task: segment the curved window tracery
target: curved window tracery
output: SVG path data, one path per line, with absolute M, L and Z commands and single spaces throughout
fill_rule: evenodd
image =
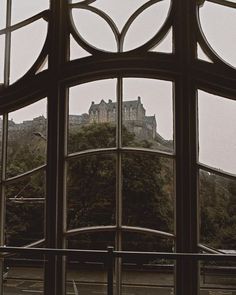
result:
M 1 138 L 0 223 L 1 229 L 0 244 L 21 247 L 44 244 L 47 248 L 66 248 L 103 249 L 111 245 L 118 251 L 143 251 L 225 253 L 236 250 L 234 207 L 236 195 L 235 132 L 235 110 L 236 84 L 234 34 L 236 1 L 216 0 L 201 1 L 189 0 L 143 0 L 137 1 L 99 0 L 69 1 L 62 0 L 40 1 L 26 1 L 7 0 L 0 2 L 0 118 Z M 205 288 L 211 265 L 228 268 L 226 264 L 209 263 L 198 265 L 195 260 L 185 265 L 179 261 L 175 262 L 165 261 L 140 261 L 133 269 L 134 273 L 148 272 L 153 266 L 170 271 L 164 284 L 156 286 L 153 281 L 158 282 L 157 271 L 149 284 L 144 279 L 140 289 L 148 284 L 172 294 L 196 294 Z M 44 283 L 36 291 L 52 294 L 69 294 L 74 286 L 73 282 L 86 268 L 83 260 L 78 262 L 80 270 L 73 278 L 74 261 L 69 259 L 65 262 L 59 259 L 55 261 L 45 261 L 46 268 L 39 263 L 41 272 L 44 268 Z M 128 268 L 134 261 L 117 259 L 115 269 L 116 295 L 127 292 L 129 284 L 136 283 Z M 100 265 L 101 283 L 104 287 L 104 266 Z M 222 272 L 222 290 L 227 290 Z M 218 289 L 213 281 L 208 290 Z M 19 123 L 16 115 L 25 112 Z M 58 277 L 54 276 L 58 267 L 61 271 Z M 202 272 L 207 276 L 200 282 Z

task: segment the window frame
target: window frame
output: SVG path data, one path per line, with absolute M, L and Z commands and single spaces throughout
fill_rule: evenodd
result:
M 67 154 L 67 127 L 66 118 L 68 110 L 68 89 L 73 85 L 101 79 L 118 77 L 118 85 L 117 89 L 118 97 L 122 97 L 122 77 L 138 77 L 168 80 L 174 82 L 174 127 L 175 154 L 176 214 L 176 253 L 198 253 L 202 246 L 199 242 L 198 170 L 203 166 L 198 164 L 197 103 L 196 93 L 199 89 L 231 99 L 236 100 L 236 71 L 215 57 L 213 64 L 197 59 L 197 43 L 201 39 L 198 23 L 197 3 L 201 4 L 202 1 L 188 0 L 172 0 L 172 18 L 173 44 L 174 50 L 173 54 L 157 53 L 145 53 L 141 50 L 118 54 L 107 53 L 95 54 L 91 57 L 69 61 L 69 33 L 68 20 L 70 13 L 69 8 L 65 0 L 50 0 L 50 6 L 48 36 L 47 40 L 48 64 L 48 70 L 42 72 L 35 76 L 30 73 L 9 87 L 10 43 L 10 34 L 11 4 L 12 0 L 8 0 L 6 40 L 4 85 L 0 90 L 0 112 L 4 114 L 24 106 L 46 96 L 48 97 L 48 139 L 46 177 L 46 226 L 45 247 L 50 248 L 65 248 L 65 187 L 66 177 L 65 158 Z M 176 264 L 176 295 L 198 294 L 199 284 L 199 274 L 198 263 L 195 259 L 187 262 L 179 259 Z M 45 266 L 45 294 L 64 294 L 65 286 L 65 272 L 63 260 L 48 256 L 48 261 Z M 2 161 L 1 184 L 5 175 L 7 140 L 7 114 L 3 116 Z M 118 146 L 121 148 L 122 106 L 118 99 Z M 121 158 L 118 152 L 118 194 L 120 194 L 121 180 Z M 2 197 L 0 212 L 1 227 L 4 228 L 4 213 L 5 203 Z M 4 245 L 3 231 L 1 231 L 0 242 Z M 1 185 L 1 195 L 4 196 L 4 186 Z M 121 214 L 120 204 L 118 205 L 117 215 Z M 119 240 L 116 246 L 119 250 Z

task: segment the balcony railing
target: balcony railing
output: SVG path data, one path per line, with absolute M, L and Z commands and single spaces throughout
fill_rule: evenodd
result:
M 232 266 L 232 264 L 236 265 L 236 254 L 210 254 L 188 253 L 176 253 L 154 252 L 147 252 L 115 251 L 112 247 L 108 247 L 107 250 L 87 250 L 65 249 L 37 248 L 4 247 L 0 247 L 0 259 L 2 262 L 4 258 L 14 257 L 16 255 L 25 255 L 29 257 L 33 257 L 41 255 L 45 256 L 45 260 L 56 257 L 73 257 L 73 259 L 87 261 L 102 261 L 106 267 L 107 285 L 107 295 L 113 295 L 114 285 L 114 272 L 116 259 L 119 258 L 126 260 L 139 261 L 157 261 L 161 259 L 169 260 L 183 263 L 202 262 L 204 263 L 202 268 L 203 282 L 205 279 L 205 274 L 210 270 L 216 273 L 222 270 L 227 274 L 233 270 L 233 275 L 236 275 L 236 267 Z M 216 265 L 210 266 L 206 266 L 206 263 L 211 261 L 215 261 Z M 223 262 L 227 264 L 225 267 L 217 266 L 218 262 Z M 174 270 L 174 266 L 172 265 L 170 270 Z M 170 268 L 169 264 L 166 268 Z

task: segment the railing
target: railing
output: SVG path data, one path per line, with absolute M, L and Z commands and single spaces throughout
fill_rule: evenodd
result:
M 107 268 L 107 295 L 113 295 L 113 286 L 114 282 L 113 277 L 115 261 L 116 258 L 138 260 L 151 259 L 149 260 L 158 259 L 166 259 L 173 260 L 177 262 L 184 262 L 188 263 L 189 261 L 193 262 L 206 261 L 213 261 L 236 262 L 236 254 L 210 254 L 188 253 L 176 253 L 154 252 L 148 252 L 114 251 L 114 247 L 108 247 L 107 250 L 86 250 L 64 249 L 38 248 L 30 248 L 8 247 L 0 247 L 0 259 L 16 254 L 35 255 L 45 255 L 50 257 L 61 256 L 75 256 L 79 259 L 96 259 L 102 260 L 106 262 Z

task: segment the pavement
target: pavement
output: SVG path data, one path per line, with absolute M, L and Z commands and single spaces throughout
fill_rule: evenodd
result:
M 163 273 L 151 271 L 131 270 L 123 270 L 122 275 L 122 295 L 174 295 L 174 276 L 170 273 Z M 4 281 L 4 295 L 24 295 L 29 294 L 33 295 L 38 294 L 43 294 L 43 269 L 30 267 L 11 267 Z M 68 271 L 67 276 L 66 294 L 68 295 L 72 294 L 87 295 L 105 295 L 107 290 L 106 277 L 106 272 L 102 270 L 95 270 L 81 270 L 80 271 L 72 270 Z M 201 280 L 201 295 L 236 295 L 236 278 L 228 275 L 223 277 L 206 275 L 204 278 L 204 284 Z M 78 292 L 75 291 L 75 285 Z

